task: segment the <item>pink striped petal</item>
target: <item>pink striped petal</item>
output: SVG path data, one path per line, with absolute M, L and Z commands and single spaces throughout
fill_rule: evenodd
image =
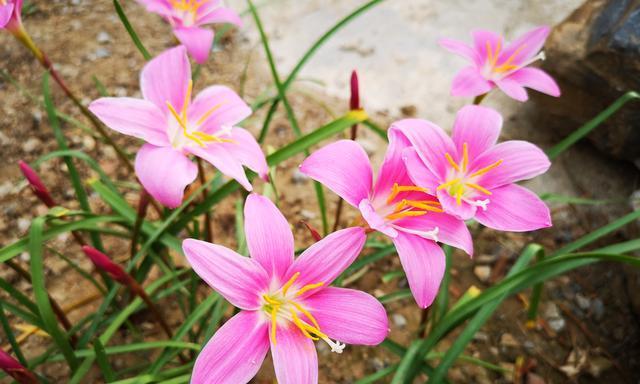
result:
M 472 218 L 475 214 L 477 210 L 477 207 L 468 203 L 464 201 L 461 201 L 461 204 L 458 204 L 456 198 L 451 196 L 445 189 L 437 191 L 437 195 L 438 199 L 441 204 L 444 211 L 449 214 L 452 215 L 460 220 L 468 220 Z
M 530 231 L 548 227 L 552 225 L 549 209 L 537 195 L 527 189 L 517 185 L 513 184 L 492 190 L 491 201 L 486 211 L 479 209 L 475 217 L 477 221 L 486 226 L 498 230 L 516 232 Z
M 317 353 L 313 341 L 302 334 L 298 328 L 291 324 L 277 327 L 276 340 L 275 344 L 271 340 L 271 351 L 278 384 L 317 384 L 318 380 L 318 366 Z
M 378 177 L 373 191 L 374 198 L 371 200 L 387 199 L 392 190 L 393 185 L 396 183 L 399 185 L 410 185 L 411 183 L 407 170 L 402 157 L 403 151 L 411 145 L 409 141 L 401 131 L 392 125 L 388 132 L 388 137 L 389 141 L 383 162 L 378 172 Z
M 385 310 L 381 303 L 371 295 L 358 290 L 332 287 L 328 287 L 305 299 L 305 305 L 315 318 L 320 326 L 320 330 L 331 338 L 347 344 L 368 345 L 376 345 L 382 342 L 389 333 L 388 321 Z
M 364 229 L 360 227 L 353 227 L 337 231 L 325 237 L 312 245 L 300 255 L 288 269 L 284 280 L 287 281 L 297 272 L 301 272 L 292 289 L 297 289 L 308 284 L 324 283 L 325 288 L 336 278 L 355 260 L 363 248 L 366 238 Z M 308 291 L 311 293 L 315 291 Z
M 239 15 L 234 11 L 228 8 L 216 6 L 218 4 L 212 3 L 215 6 L 211 7 L 207 7 L 208 4 L 199 9 L 197 24 L 200 25 L 215 23 L 226 23 L 233 24 L 239 27 L 242 27 L 243 23 Z
M 500 53 L 504 46 L 503 38 L 494 32 L 486 30 L 474 30 L 472 33 L 474 43 L 474 47 L 480 60 L 484 64 L 490 57 Z
M 405 233 L 412 233 L 419 236 L 421 232 L 431 231 L 438 227 L 437 237 L 437 241 L 465 251 L 469 256 L 473 256 L 473 241 L 470 233 L 464 221 L 458 219 L 451 215 L 444 213 L 437 213 L 433 212 L 422 216 L 406 218 L 400 221 L 396 222 L 396 225 L 402 228 Z
M 350 204 L 355 207 L 364 199 L 368 198 L 372 188 L 372 169 L 367 155 L 360 145 L 351 140 L 341 140 L 323 147 L 310 155 L 300 166 L 300 171 L 304 174 L 326 186 Z
M 521 86 L 530 88 L 535 90 L 552 96 L 559 97 L 561 92 L 555 80 L 545 72 L 537 68 L 525 67 L 508 76 L 508 78 L 520 84 Z
M 232 128 L 230 135 L 230 139 L 234 141 L 231 143 L 222 143 L 221 145 L 235 158 L 242 164 L 257 173 L 264 180 L 268 180 L 268 167 L 265 156 L 253 135 L 246 130 L 241 128 Z
M 6 26 L 10 19 L 13 13 L 14 8 L 14 4 L 10 1 L 4 5 L 0 5 L 0 28 L 4 28 Z
M 270 276 L 275 276 L 284 284 L 283 276 L 294 260 L 294 238 L 290 227 L 285 218 L 275 205 L 266 197 L 256 194 L 250 194 L 246 199 L 244 211 L 245 221 L 245 232 L 250 255 L 255 260 L 267 271 Z
M 546 39 L 550 32 L 550 28 L 547 26 L 540 26 L 529 31 L 517 39 L 511 42 L 503 51 L 498 61 L 498 66 L 513 56 L 512 63 L 516 65 L 519 65 L 525 62 L 537 54 L 542 48 Z
M 88 108 L 93 113 L 106 125 L 117 132 L 139 138 L 157 146 L 165 146 L 169 144 L 167 132 L 168 123 L 165 114 L 154 104 L 146 100 L 131 98 L 122 98 L 106 97 L 95 100 L 91 103 Z
M 413 183 L 418 186 L 429 189 L 429 193 L 434 193 L 441 182 L 435 174 L 427 167 L 419 156 L 414 147 L 405 149 L 403 152 L 403 158 L 410 177 Z
M 403 268 L 406 274 L 410 289 L 418 305 L 422 308 L 426 308 L 432 304 L 438 292 L 440 284 L 444 275 L 444 271 L 446 266 L 446 261 L 444 253 L 440 247 L 433 241 L 424 239 L 418 236 L 400 233 L 393 241 L 399 256 Z
M 260 319 L 259 313 L 250 311 L 241 311 L 223 325 L 206 344 L 196 359 L 191 379 L 191 384 L 225 384 L 229 383 L 246 384 L 256 375 L 265 358 L 269 348 L 268 324 Z
M 495 81 L 496 85 L 508 96 L 518 101 L 524 102 L 528 100 L 528 95 L 526 90 L 521 84 L 514 80 L 510 76 L 502 79 Z
M 214 134 L 219 131 L 223 130 L 236 125 L 251 115 L 252 112 L 250 108 L 239 96 L 236 92 L 225 86 L 215 85 L 206 88 L 197 95 L 189 109 L 189 121 L 199 121 L 200 129 L 199 130 L 209 134 Z M 204 121 L 200 122 L 199 120 L 208 115 Z
M 382 217 L 377 213 L 372 203 L 367 199 L 363 199 L 360 203 L 358 207 L 362 216 L 369 226 L 369 227 L 386 235 L 392 238 L 397 237 L 397 231 Z
M 170 17 L 173 13 L 173 7 L 168 0 L 137 0 L 137 2 L 145 6 L 147 11 L 158 14 L 165 17 Z
M 468 60 L 474 63 L 479 67 L 482 63 L 478 54 L 474 49 L 465 43 L 457 40 L 444 38 L 438 41 L 439 45 L 443 48 Z
M 165 206 L 171 208 L 178 207 L 182 202 L 185 188 L 194 181 L 198 174 L 197 166 L 187 157 L 183 154 L 170 147 L 159 147 L 149 144 L 145 144 L 139 149 L 135 162 L 135 171 L 140 181 L 149 194 Z
M 483 168 L 502 160 L 500 165 L 486 173 L 478 180 L 478 184 L 490 190 L 497 187 L 522 180 L 530 179 L 547 171 L 551 164 L 547 156 L 540 148 L 529 142 L 512 140 L 500 143 L 487 151 L 477 158 L 471 165 L 472 172 Z
M 492 83 L 485 79 L 476 67 L 465 67 L 456 76 L 452 82 L 451 95 L 457 97 L 473 97 L 484 94 L 490 91 L 493 87 Z
M 252 191 L 252 186 L 246 175 L 239 158 L 238 160 L 232 153 L 227 150 L 224 144 L 216 143 L 210 143 L 205 147 L 196 146 L 184 148 L 189 152 L 196 156 L 200 157 L 214 166 L 223 174 L 234 179 L 248 191 Z
M 185 46 L 190 56 L 199 64 L 204 64 L 208 59 L 214 40 L 214 32 L 210 29 L 194 27 L 180 27 L 173 30 L 174 34 L 181 44 Z
M 242 309 L 251 310 L 259 309 L 261 305 L 260 295 L 267 290 L 270 279 L 266 271 L 253 259 L 244 257 L 225 247 L 193 239 L 187 239 L 182 242 L 184 254 L 194 270 L 208 285 L 227 299 L 231 304 Z
M 428 121 L 419 119 L 405 119 L 393 123 L 390 130 L 399 130 L 409 141 L 414 146 L 425 165 L 439 180 L 444 180 L 448 167 L 448 163 L 444 155 L 448 153 L 455 158 L 457 158 L 457 153 L 454 145 L 450 137 L 438 126 Z
M 473 105 L 469 105 L 464 107 L 458 111 L 454 124 L 452 135 L 452 139 L 456 146 L 459 157 L 463 152 L 463 145 L 467 142 L 469 158 L 472 160 L 485 151 L 495 145 L 500 134 L 503 121 L 502 117 L 498 112 L 493 109 L 485 107 Z
M 178 111 L 182 110 L 189 83 L 191 79 L 191 71 L 185 47 L 179 46 L 165 51 L 147 63 L 141 73 L 140 84 L 143 97 L 157 105 L 162 111 L 167 111 L 167 101 Z

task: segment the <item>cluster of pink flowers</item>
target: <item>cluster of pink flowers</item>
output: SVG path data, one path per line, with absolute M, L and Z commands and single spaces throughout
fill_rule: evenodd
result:
M 225 247 L 190 238 L 183 242 L 184 253 L 197 274 L 239 310 L 208 342 L 195 362 L 191 383 L 246 383 L 256 374 L 270 348 L 279 384 L 312 384 L 318 381 L 318 365 L 314 341 L 327 342 L 332 352 L 342 353 L 346 344 L 375 345 L 383 341 L 389 331 L 385 308 L 372 296 L 364 292 L 329 286 L 353 262 L 363 249 L 368 231 L 377 231 L 390 238 L 396 249 L 414 297 L 421 309 L 433 304 L 446 268 L 441 242 L 473 255 L 473 242 L 465 221 L 472 219 L 490 228 L 505 231 L 529 231 L 551 226 L 550 211 L 534 193 L 514 183 L 543 174 L 551 164 L 539 147 L 525 141 L 498 142 L 503 118 L 493 109 L 471 104 L 458 111 L 450 137 L 443 129 L 424 119 L 397 120 L 388 130 L 389 146 L 375 182 L 369 158 L 356 141 L 340 140 L 315 151 L 299 166 L 303 173 L 325 185 L 361 213 L 358 225 L 329 234 L 305 250 L 298 258 L 294 257 L 294 239 L 287 220 L 270 200 L 253 192 L 245 201 L 245 231 L 250 257 L 244 257 Z M 112 130 L 144 140 L 135 160 L 135 171 L 143 187 L 159 202 L 171 209 L 182 204 L 185 188 L 197 178 L 198 169 L 191 156 L 201 158 L 252 192 L 252 185 L 244 170 L 246 166 L 268 181 L 267 161 L 257 141 L 248 131 L 236 126 L 253 112 L 233 90 L 218 85 L 205 88 L 193 98 L 193 84 L 188 52 L 198 64 L 207 60 L 215 34 L 202 25 L 225 22 L 242 25 L 238 15 L 215 0 L 137 0 L 168 21 L 181 45 L 163 52 L 145 65 L 140 76 L 142 99 L 105 97 L 94 101 L 88 108 Z M 546 27 L 536 28 L 510 44 L 490 31 L 473 32 L 473 47 L 454 40 L 441 40 L 441 46 L 470 60 L 472 65 L 462 70 L 453 82 L 452 95 L 470 97 L 484 95 L 496 87 L 517 100 L 527 100 L 525 86 L 558 97 L 559 88 L 545 72 L 527 66 L 542 56 L 539 52 L 549 31 Z M 19 28 L 21 0 L 0 0 L 0 28 Z M 103 254 L 85 249 L 94 262 L 120 281 L 128 278 Z M 43 193 L 47 188 L 33 181 L 34 189 Z

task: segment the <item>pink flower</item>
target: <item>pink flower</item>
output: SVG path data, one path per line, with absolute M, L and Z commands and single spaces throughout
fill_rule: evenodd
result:
M 346 344 L 377 345 L 388 335 L 388 324 L 384 307 L 371 295 L 355 290 L 327 286 L 354 261 L 364 245 L 366 237 L 363 228 L 350 228 L 333 233 L 314 244 L 294 260 L 294 240 L 289 224 L 273 203 L 261 195 L 251 194 L 245 203 L 245 230 L 250 256 L 244 257 L 225 247 L 192 239 L 183 241 L 184 252 L 193 268 L 207 283 L 241 311 L 222 326 L 205 346 L 196 360 L 191 383 L 247 383 L 258 371 L 270 347 L 279 384 L 312 384 L 318 382 L 318 364 L 314 341 L 321 340 L 327 343 L 333 352 L 341 353 Z
M 7 29 L 12 31 L 16 31 L 20 29 L 22 25 L 21 18 L 21 12 L 23 0 L 0 0 L 0 29 Z
M 529 98 L 524 86 L 552 96 L 560 96 L 560 91 L 555 81 L 546 73 L 538 68 L 526 67 L 539 59 L 544 59 L 544 53 L 540 51 L 550 31 L 549 27 L 541 26 L 528 32 L 509 44 L 505 44 L 502 37 L 490 31 L 478 30 L 472 32 L 474 44 L 470 46 L 462 42 L 450 39 L 442 39 L 438 42 L 444 48 L 469 60 L 473 64 L 460 71 L 454 79 L 451 92 L 453 96 L 472 97 L 485 94 L 497 86 L 510 97 L 520 101 L 525 101 Z
M 372 168 L 365 152 L 355 141 L 343 140 L 328 145 L 310 155 L 300 167 L 301 172 L 325 185 L 351 205 L 359 209 L 369 227 L 390 237 L 396 248 L 415 300 L 420 307 L 425 308 L 431 304 L 436 296 L 445 270 L 445 255 L 436 242 L 440 241 L 464 250 L 470 255 L 474 252 L 471 237 L 465 224 L 452 216 L 445 214 L 441 206 L 435 198 L 429 194 L 429 190 L 415 185 L 409 177 L 402 159 L 402 152 L 409 146 L 409 142 L 392 127 L 389 131 L 389 147 L 374 186 Z
M 140 138 L 146 141 L 138 153 L 135 162 L 136 173 L 144 187 L 153 197 L 166 206 L 173 207 L 180 205 L 187 185 L 194 181 L 197 175 L 197 166 L 188 158 L 189 153 L 209 162 L 224 174 L 235 179 L 250 192 L 252 187 L 243 169 L 243 165 L 257 172 L 261 177 L 266 178 L 268 169 L 264 155 L 255 139 L 248 131 L 233 126 L 251 114 L 251 110 L 234 91 L 224 86 L 212 86 L 205 89 L 191 101 L 192 84 L 190 67 L 184 46 L 179 46 L 168 50 L 149 62 L 142 71 L 140 80 L 143 99 L 127 98 L 101 98 L 91 103 L 89 109 L 111 128 L 121 133 Z
M 399 121 L 393 124 L 414 146 L 403 153 L 410 178 L 419 186 L 434 191 L 443 209 L 462 220 L 474 219 L 490 228 L 507 231 L 528 231 L 551 226 L 549 209 L 534 193 L 513 183 L 529 179 L 546 172 L 550 165 L 549 159 L 536 145 L 523 141 L 507 141 L 496 145 L 502 125 L 502 117 L 494 109 L 478 106 L 465 106 L 457 114 L 451 139 L 439 126 L 425 120 L 409 119 Z
M 221 0 L 138 0 L 138 2 L 146 6 L 148 11 L 159 14 L 171 24 L 175 36 L 187 49 L 196 62 L 202 64 L 207 61 L 214 39 L 214 32 L 210 29 L 200 28 L 205 25 L 215 23 L 230 23 L 242 27 L 242 19 L 231 9 L 221 6 Z

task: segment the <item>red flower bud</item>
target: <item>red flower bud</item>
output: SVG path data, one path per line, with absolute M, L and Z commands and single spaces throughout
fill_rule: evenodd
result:
M 89 257 L 96 267 L 97 268 L 105 272 L 113 279 L 124 285 L 129 286 L 132 279 L 122 267 L 114 262 L 105 254 L 89 246 L 83 246 L 82 249 L 86 256 Z
M 357 110 L 361 109 L 360 105 L 359 90 L 359 85 L 357 73 L 354 69 L 351 74 L 350 85 L 351 94 L 350 101 L 350 110 Z
M 15 379 L 18 383 L 23 384 L 37 384 L 38 380 L 35 375 L 26 368 L 19 363 L 19 362 L 6 352 L 0 348 L 0 369 L 4 370 L 7 374 Z
M 48 190 L 36 172 L 24 161 L 20 160 L 19 165 L 20 169 L 24 176 L 27 180 L 31 187 L 35 195 L 49 208 L 53 207 L 57 205 L 52 198 Z

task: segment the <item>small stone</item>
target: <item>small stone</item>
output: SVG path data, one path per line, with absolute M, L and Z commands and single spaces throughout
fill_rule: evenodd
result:
M 528 340 L 523 343 L 523 347 L 529 352 L 534 351 L 535 347 L 535 345 L 532 341 Z
M 42 143 L 39 139 L 32 137 L 31 137 L 24 142 L 22 146 L 23 151 L 27 153 L 31 153 L 33 152 L 42 145 Z
M 390 317 L 392 317 L 393 324 L 400 328 L 404 328 L 407 324 L 407 320 L 406 319 L 403 315 L 399 314 L 394 314 Z
M 561 315 L 558 307 L 555 303 L 551 302 L 550 302 L 546 305 L 544 314 L 545 318 L 552 318 L 561 317 Z
M 82 138 L 82 144 L 83 148 L 89 151 L 94 149 L 96 144 L 96 142 L 94 138 L 90 136 L 86 135 L 85 134 Z
M 494 264 L 497 259 L 497 255 L 489 254 L 483 254 L 474 258 L 477 264 Z
M 110 42 L 111 41 L 111 37 L 107 32 L 103 31 L 102 31 L 97 35 L 97 39 L 98 43 L 105 44 Z
M 503 347 L 512 348 L 516 348 L 520 346 L 520 343 L 509 333 L 505 333 L 501 336 L 500 341 L 500 345 Z
M 370 362 L 370 365 L 373 371 L 377 372 L 385 368 L 386 368 L 387 364 L 381 359 L 377 357 L 373 357 L 369 362 Z
M 17 222 L 19 231 L 24 233 L 25 232 L 28 230 L 31 224 L 31 220 L 27 218 L 23 217 L 20 217 Z
M 314 212 L 309 210 L 303 209 L 300 211 L 300 215 L 306 220 L 312 220 L 316 218 L 317 216 L 318 215 Z
M 21 261 L 25 262 L 29 262 L 30 260 L 30 254 L 27 252 L 22 252 L 19 257 Z
M 489 336 L 487 333 L 480 331 L 478 331 L 473 337 L 474 341 L 484 342 L 488 342 L 489 340 Z
M 483 282 L 487 282 L 489 280 L 491 273 L 491 267 L 484 265 L 477 265 L 479 266 L 475 266 L 473 271 L 475 275 L 479 280 Z
M 111 56 L 111 51 L 105 48 L 100 48 L 96 49 L 93 55 L 94 55 L 95 59 L 98 59 L 107 58 Z
M 13 183 L 9 182 L 11 181 L 7 181 L 0 185 L 0 198 L 2 198 L 6 196 L 11 193 L 12 193 L 13 189 Z
M 550 328 L 552 328 L 555 332 L 559 332 L 563 330 L 566 326 L 566 322 L 564 318 L 553 318 L 548 320 L 547 321 L 547 322 Z
M 402 106 L 400 109 L 401 113 L 406 117 L 415 117 L 417 113 L 417 107 L 414 105 L 408 105 L 406 106 Z
M 295 169 L 292 175 L 292 182 L 295 184 L 305 184 L 309 179 L 309 177 L 302 173 L 299 169 Z
M 591 307 L 591 300 L 580 293 L 577 293 L 575 297 L 576 302 L 580 308 L 581 309 L 586 311 L 587 310 Z
M 2 218 L 0 218 L 0 231 L 4 231 L 8 227 L 6 221 Z
M 599 378 L 603 372 L 613 367 L 611 361 L 601 356 L 595 356 L 588 359 L 589 366 L 587 370 L 590 374 L 596 378 Z

